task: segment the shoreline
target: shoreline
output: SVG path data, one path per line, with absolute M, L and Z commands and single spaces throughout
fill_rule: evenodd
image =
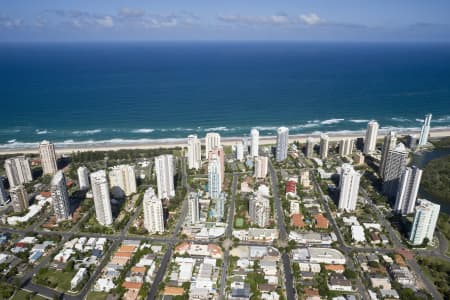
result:
M 135 140 L 128 140 L 124 139 L 120 142 L 114 141 L 102 141 L 82 142 L 70 144 L 55 142 L 56 151 L 60 154 L 69 154 L 73 152 L 98 151 L 111 151 L 135 149 L 156 149 L 161 148 L 166 149 L 180 147 L 186 147 L 187 143 L 186 138 L 171 138 L 173 139 Z M 19 147 L 9 147 L 0 148 L 0 155 L 21 154 L 38 154 L 38 143 L 26 143 L 30 145 Z M 358 131 L 347 131 L 325 132 L 329 137 L 329 142 L 336 142 L 343 138 L 359 138 L 365 136 L 365 129 Z M 305 143 L 307 138 L 311 137 L 318 143 L 321 133 L 310 133 L 291 135 L 289 137 L 289 142 L 299 141 L 301 143 Z M 450 128 L 432 128 L 430 131 L 430 138 L 435 138 L 450 137 Z M 224 146 L 230 146 L 243 139 L 249 137 L 222 137 L 221 141 Z M 260 136 L 260 145 L 276 144 L 276 136 Z M 420 134 L 420 129 L 411 129 L 407 130 L 400 130 L 396 131 L 399 136 L 403 136 L 413 134 Z M 377 139 L 383 138 L 390 129 L 379 130 Z M 201 141 L 204 142 L 204 138 L 200 138 Z

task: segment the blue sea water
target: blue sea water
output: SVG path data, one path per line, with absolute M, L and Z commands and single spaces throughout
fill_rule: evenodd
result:
M 383 128 L 419 128 L 425 113 L 433 113 L 432 127 L 450 127 L 450 44 L 415 44 L 256 42 L 132 42 L 126 43 L 34 43 L 0 44 L 0 143 L 1 147 L 21 146 L 45 139 L 67 144 L 90 141 L 109 141 L 124 142 L 143 139 L 185 138 L 188 134 L 196 133 L 203 137 L 208 131 L 218 131 L 224 136 L 247 136 L 252 127 L 260 127 L 262 135 L 273 135 L 277 126 L 288 126 L 293 134 L 365 129 L 367 120 L 377 119 Z

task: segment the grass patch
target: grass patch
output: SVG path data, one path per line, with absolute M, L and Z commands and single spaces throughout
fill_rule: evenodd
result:
M 47 299 L 38 295 L 33 295 L 33 294 L 23 290 L 19 290 L 14 296 L 12 299 L 13 300 L 44 300 Z
M 65 292 L 71 290 L 71 280 L 75 275 L 77 271 L 76 270 L 64 271 L 59 271 L 47 268 L 43 268 L 36 274 L 35 279 L 35 283 L 55 289 L 59 291 Z
M 93 291 L 89 292 L 86 299 L 89 300 L 106 300 L 108 293 L 104 292 L 96 292 Z
M 443 299 L 450 299 L 450 287 L 448 283 L 448 275 L 450 272 L 450 262 L 436 258 L 426 257 L 418 257 L 417 261 L 426 275 L 427 275 L 436 287 L 441 295 L 443 295 Z
M 236 228 L 243 228 L 244 224 L 244 219 L 242 218 L 236 218 L 235 225 Z

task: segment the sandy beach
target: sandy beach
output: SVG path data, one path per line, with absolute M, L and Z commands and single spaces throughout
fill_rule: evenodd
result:
M 61 143 L 56 143 L 56 149 L 58 154 L 68 154 L 80 151 L 114 151 L 124 149 L 150 149 L 165 148 L 186 147 L 186 139 L 171 139 L 169 140 L 159 140 L 140 142 L 119 143 L 109 142 L 95 142 L 87 144 L 82 144 L 68 145 Z M 345 138 L 359 138 L 365 136 L 365 131 L 353 131 L 351 132 L 331 132 L 327 133 L 331 142 L 335 142 Z M 0 149 L 0 154 L 6 155 L 11 154 L 38 154 L 38 143 L 35 147 L 24 147 L 6 148 Z M 303 144 L 308 137 L 312 137 L 318 143 L 321 134 L 302 134 L 300 135 L 289 135 L 289 142 L 298 141 Z M 450 128 L 432 128 L 430 134 L 430 138 L 435 138 L 450 137 Z M 243 139 L 240 137 L 222 137 L 222 144 L 226 146 L 230 146 Z M 265 145 L 276 144 L 276 136 L 260 136 L 260 144 Z M 409 130 L 405 131 L 397 131 L 398 135 L 403 136 L 412 134 L 416 135 L 420 135 L 420 130 Z M 386 130 L 379 130 L 378 139 L 383 138 L 388 131 Z

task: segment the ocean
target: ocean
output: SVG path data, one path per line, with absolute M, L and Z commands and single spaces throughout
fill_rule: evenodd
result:
M 260 128 L 261 135 L 274 135 L 277 127 L 288 126 L 291 134 L 364 130 L 368 120 L 376 119 L 383 129 L 402 129 L 419 128 L 426 113 L 433 113 L 432 127 L 450 127 L 450 44 L 366 43 L 249 42 L 139 42 L 117 43 L 30 43 L 0 44 L 0 148 L 23 147 L 47 139 L 60 144 L 95 143 L 106 142 L 123 143 L 161 139 L 178 139 L 194 133 L 202 137 L 208 132 L 215 131 L 226 137 L 248 136 L 252 127 Z

